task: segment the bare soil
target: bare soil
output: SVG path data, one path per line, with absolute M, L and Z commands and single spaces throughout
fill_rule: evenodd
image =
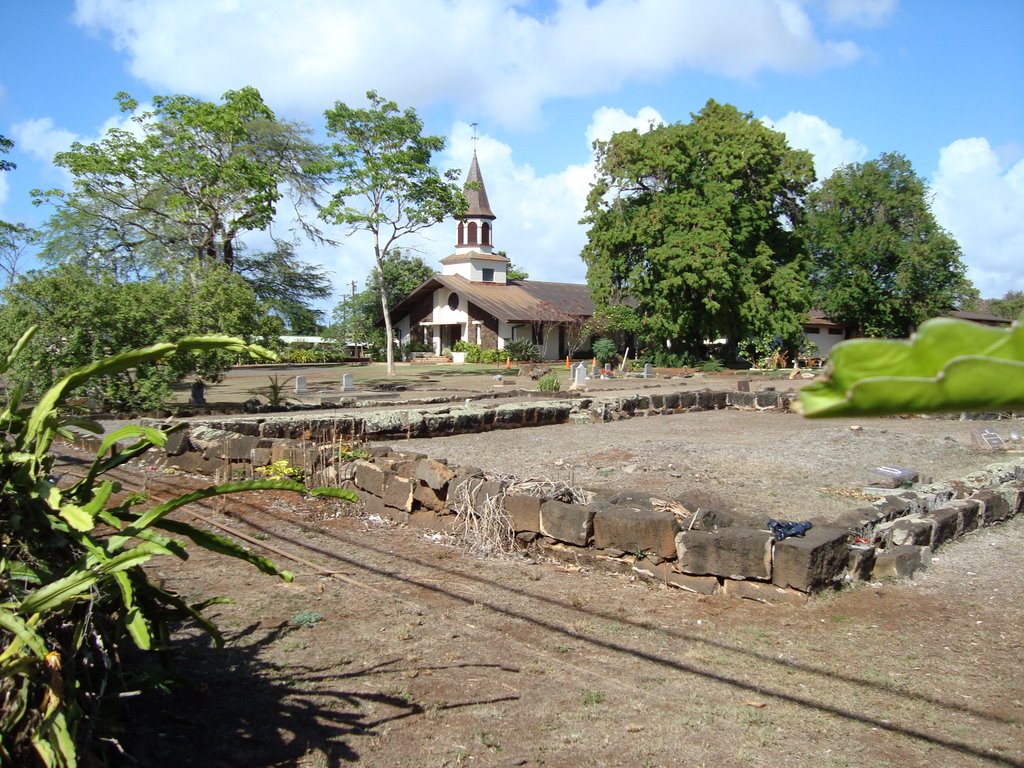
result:
M 228 640 L 222 651 L 188 626 L 181 629 L 180 681 L 166 689 L 149 689 L 129 701 L 135 724 L 120 742 L 138 766 L 338 766 L 352 761 L 369 766 L 871 766 L 1024 766 L 1024 519 L 980 531 L 938 551 L 930 568 L 915 582 L 865 584 L 815 598 L 806 607 L 774 606 L 731 598 L 698 596 L 616 573 L 517 555 L 488 560 L 473 558 L 448 539 L 419 530 L 375 524 L 351 507 L 262 493 L 194 510 L 263 546 L 276 547 L 275 559 L 296 572 L 290 584 L 199 551 L 185 564 L 163 559 L 151 569 L 166 585 L 190 597 L 225 594 L 234 602 L 210 609 Z M 573 481 L 588 488 L 635 488 L 666 497 L 718 501 L 748 516 L 801 518 L 858 505 L 871 469 L 884 463 L 912 467 L 939 480 L 963 477 L 994 459 L 970 446 L 971 423 L 939 418 L 809 422 L 791 414 L 721 411 L 596 425 L 552 427 L 402 443 L 402 447 L 495 471 Z M 203 481 L 136 470 L 132 481 L 157 498 Z

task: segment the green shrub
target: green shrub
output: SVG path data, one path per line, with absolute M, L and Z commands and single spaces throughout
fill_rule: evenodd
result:
M 683 368 L 692 367 L 695 362 L 694 358 L 690 355 L 685 353 L 674 353 L 668 350 L 658 350 L 653 357 L 653 364 L 658 367 L 669 368 Z
M 13 383 L 0 404 L 0 668 L 0 764 L 74 768 L 83 754 L 93 755 L 101 741 L 106 703 L 136 681 L 125 667 L 129 644 L 143 651 L 167 651 L 171 643 L 171 623 L 190 619 L 222 643 L 216 627 L 201 613 L 211 601 L 191 602 L 153 582 L 141 566 L 156 556 L 187 558 L 186 542 L 241 559 L 269 574 L 292 578 L 267 559 L 248 552 L 232 540 L 168 517 L 184 505 L 229 493 L 265 489 L 307 492 L 302 484 L 290 479 L 240 481 L 213 486 L 148 506 L 135 494 L 121 496 L 119 484 L 103 475 L 165 442 L 170 431 L 129 424 L 105 436 L 84 476 L 76 482 L 56 484 L 50 447 L 56 436 L 72 437 L 69 425 L 100 433 L 99 424 L 62 416 L 59 409 L 67 395 L 98 377 L 106 377 L 180 353 L 224 352 L 265 357 L 270 354 L 230 337 L 196 337 L 117 354 L 70 372 L 43 393 L 33 409 L 22 405 L 26 384 Z M 0 354 L 0 376 L 5 376 L 36 330 L 31 327 L 8 354 Z M 351 491 L 323 488 L 310 493 L 355 501 Z
M 595 358 L 604 366 L 613 363 L 617 357 L 616 346 L 613 340 L 606 338 L 599 338 L 592 343 L 592 351 Z
M 697 369 L 703 372 L 717 372 L 725 370 L 725 366 L 721 360 L 716 359 L 712 359 L 704 360 L 699 363 Z
M 541 377 L 537 382 L 537 390 L 544 392 L 555 392 L 560 391 L 560 381 L 557 375 L 558 374 L 550 373 Z
M 540 352 L 538 346 L 528 339 L 522 338 L 506 339 L 503 351 L 505 355 L 515 361 L 530 362 L 536 362 L 540 360 Z

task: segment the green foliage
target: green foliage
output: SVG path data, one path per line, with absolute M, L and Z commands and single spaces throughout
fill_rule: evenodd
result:
M 857 339 L 839 343 L 831 352 L 828 376 L 800 390 L 800 403 L 805 416 L 853 416 L 948 411 L 1024 411 L 1024 326 L 1016 324 L 1007 330 L 954 319 L 940 318 L 924 322 L 910 341 Z
M 459 339 L 453 346 L 452 351 L 463 352 L 467 355 L 465 359 L 467 363 L 485 364 L 491 364 L 504 362 L 508 354 L 505 350 L 491 349 L 485 349 L 477 345 Z
M 540 360 L 540 351 L 537 345 L 530 340 L 525 338 L 506 339 L 502 352 L 505 358 L 510 358 L 514 361 L 529 362 L 536 362 Z
M 647 357 L 651 357 L 651 360 L 655 366 L 667 368 L 688 368 L 695 366 L 696 360 L 692 354 L 686 352 L 682 353 L 674 352 L 667 349 L 658 349 L 652 355 L 648 353 Z
M 291 617 L 290 622 L 295 626 L 308 628 L 314 626 L 323 620 L 323 614 L 316 611 L 305 610 L 297 613 Z
M 261 477 L 269 479 L 288 479 L 302 482 L 305 477 L 305 472 L 303 468 L 291 465 L 287 460 L 282 459 L 265 466 L 256 467 L 254 471 Z
M 617 352 L 615 342 L 608 338 L 599 338 L 592 343 L 592 351 L 594 356 L 603 366 L 613 362 L 617 357 Z
M 320 148 L 308 140 L 308 128 L 278 120 L 254 87 L 225 92 L 221 105 L 181 95 L 153 97 L 153 111 L 132 115 L 135 129 L 111 129 L 95 144 L 76 143 L 53 160 L 73 177 L 73 191 L 36 192 L 38 200 L 56 206 L 48 227 L 47 255 L 59 262 L 69 261 L 110 271 L 123 279 L 164 272 L 169 258 L 176 267 L 182 260 L 221 263 L 233 270 L 238 238 L 247 232 L 264 230 L 271 224 L 285 190 L 297 201 L 307 199 L 317 190 Z M 123 112 L 136 113 L 138 104 L 123 92 L 117 97 Z
M 9 381 L 26 381 L 32 395 L 41 392 L 69 372 L 95 359 L 148 344 L 204 333 L 232 333 L 252 338 L 273 335 L 278 328 L 265 317 L 260 304 L 243 279 L 221 267 L 212 267 L 174 281 L 153 279 L 122 284 L 109 275 L 95 275 L 70 263 L 45 272 L 30 272 L 3 292 L 4 305 L 0 306 L 0 346 L 11 346 L 28 327 L 37 326 L 37 331 L 9 371 Z M 170 399 L 172 385 L 193 374 L 214 382 L 238 359 L 235 353 L 217 348 L 163 358 L 159 364 L 148 364 L 91 379 L 80 394 L 92 399 L 96 407 L 105 410 L 151 410 L 161 406 Z
M 620 332 L 629 333 L 640 333 L 643 326 L 636 312 L 633 308 L 623 304 L 613 304 L 596 307 L 594 313 L 585 325 L 585 332 L 591 336 L 599 336 L 612 334 Z
M 281 382 L 276 374 L 269 377 L 267 386 L 248 391 L 255 396 L 261 396 L 267 399 L 269 405 L 276 408 L 282 406 L 287 400 L 285 393 L 289 384 L 293 381 L 295 377 L 290 377 Z
M 370 234 L 374 244 L 374 261 L 379 282 L 379 295 L 385 322 L 385 347 L 389 375 L 394 373 L 393 344 L 386 258 L 399 241 L 465 209 L 465 198 L 455 181 L 459 172 L 453 169 L 442 175 L 431 165 L 433 155 L 445 149 L 444 137 L 423 135 L 423 125 L 415 110 L 409 109 L 400 112 L 396 103 L 383 99 L 374 91 L 367 91 L 368 108 L 356 109 L 339 102 L 325 113 L 328 134 L 337 141 L 331 145 L 330 180 L 338 188 L 320 215 L 326 221 Z
M 790 149 L 783 134 L 768 129 L 751 114 L 710 100 L 689 124 L 662 125 L 642 134 L 636 130 L 616 134 L 607 142 L 597 142 L 597 179 L 591 189 L 583 222 L 590 227 L 583 255 L 597 308 L 618 304 L 627 296 L 636 301 L 642 340 L 663 348 L 667 340 L 675 352 L 702 355 L 704 340 L 724 337 L 734 341 L 751 334 L 771 333 L 793 341 L 800 335 L 809 302 L 807 257 L 793 227 L 800 219 L 802 198 L 814 177 L 811 155 Z
M 841 167 L 808 197 L 806 217 L 800 229 L 807 242 L 813 263 L 812 280 L 815 304 L 829 319 L 851 327 L 858 336 L 905 338 L 923 321 L 960 306 L 977 296 L 966 275 L 958 243 L 936 223 L 930 207 L 927 187 L 904 156 L 887 152 L 874 161 Z
M 725 366 L 721 360 L 712 358 L 712 359 L 703 360 L 697 365 L 697 369 L 702 372 L 719 372 L 725 370 Z
M 120 669 L 128 644 L 144 651 L 165 651 L 171 646 L 171 623 L 189 619 L 221 641 L 215 626 L 202 614 L 209 601 L 191 602 L 152 581 L 141 566 L 158 556 L 187 557 L 186 540 L 215 552 L 242 559 L 266 573 L 291 578 L 268 560 L 247 551 L 231 540 L 171 518 L 171 513 L 188 504 L 228 493 L 264 489 L 306 491 L 302 484 L 289 480 L 258 480 L 214 486 L 145 507 L 136 495 L 119 496 L 120 485 L 104 475 L 165 442 L 169 432 L 131 424 L 105 436 L 91 465 L 78 482 L 56 484 L 50 447 L 57 435 L 71 437 L 69 426 L 100 432 L 95 423 L 61 417 L 59 409 L 68 396 L 97 377 L 109 376 L 179 354 L 227 350 L 233 354 L 266 357 L 266 351 L 230 337 L 200 337 L 159 344 L 105 358 L 68 373 L 42 394 L 34 408 L 23 405 L 25 385 L 14 386 L 0 406 L 0 553 L 0 717 L 0 764 L 9 765 L 41 764 L 50 768 L 74 768 L 83 754 L 92 754 L 100 735 L 96 729 L 107 700 L 132 683 L 129 670 Z M 29 329 L 0 360 L 0 377 L 29 348 L 35 329 Z M 315 489 L 312 493 L 353 501 L 353 493 L 336 489 Z
M 780 337 L 767 334 L 749 337 L 740 343 L 740 349 L 755 368 L 772 371 L 776 370 L 787 365 L 788 355 L 786 345 Z
M 1020 318 L 1024 318 L 1024 291 L 1009 291 L 1000 299 L 991 299 L 983 300 L 980 304 L 980 309 L 990 312 L 998 317 L 1013 320 Z
M 537 380 L 537 389 L 542 392 L 556 392 L 560 391 L 561 383 L 557 374 L 553 373 L 548 373 Z

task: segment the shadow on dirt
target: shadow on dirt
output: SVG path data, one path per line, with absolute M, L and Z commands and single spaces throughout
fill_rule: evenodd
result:
M 110 762 L 144 768 L 161 768 L 168 765 L 221 768 L 263 765 L 267 755 L 275 755 L 276 764 L 308 764 L 327 767 L 360 760 L 360 754 L 350 745 L 350 737 L 372 737 L 386 724 L 414 716 L 518 699 L 512 696 L 440 704 L 429 707 L 415 701 L 400 687 L 374 685 L 373 691 L 356 682 L 375 675 L 400 674 L 465 666 L 501 666 L 472 664 L 438 665 L 409 664 L 399 657 L 354 670 L 340 671 L 344 663 L 321 668 L 291 662 L 285 669 L 262 658 L 262 652 L 271 644 L 295 642 L 304 628 L 286 624 L 268 632 L 256 623 L 227 639 L 224 649 L 216 649 L 208 636 L 195 632 L 177 643 L 171 680 L 127 699 L 121 718 L 131 729 L 119 739 L 124 754 Z

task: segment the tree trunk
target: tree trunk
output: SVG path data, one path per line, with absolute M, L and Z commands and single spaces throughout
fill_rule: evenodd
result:
M 378 273 L 378 287 L 385 325 L 385 332 L 387 375 L 391 376 L 395 375 L 394 348 L 394 339 L 388 298 L 381 253 L 379 245 L 375 245 L 375 254 Z

